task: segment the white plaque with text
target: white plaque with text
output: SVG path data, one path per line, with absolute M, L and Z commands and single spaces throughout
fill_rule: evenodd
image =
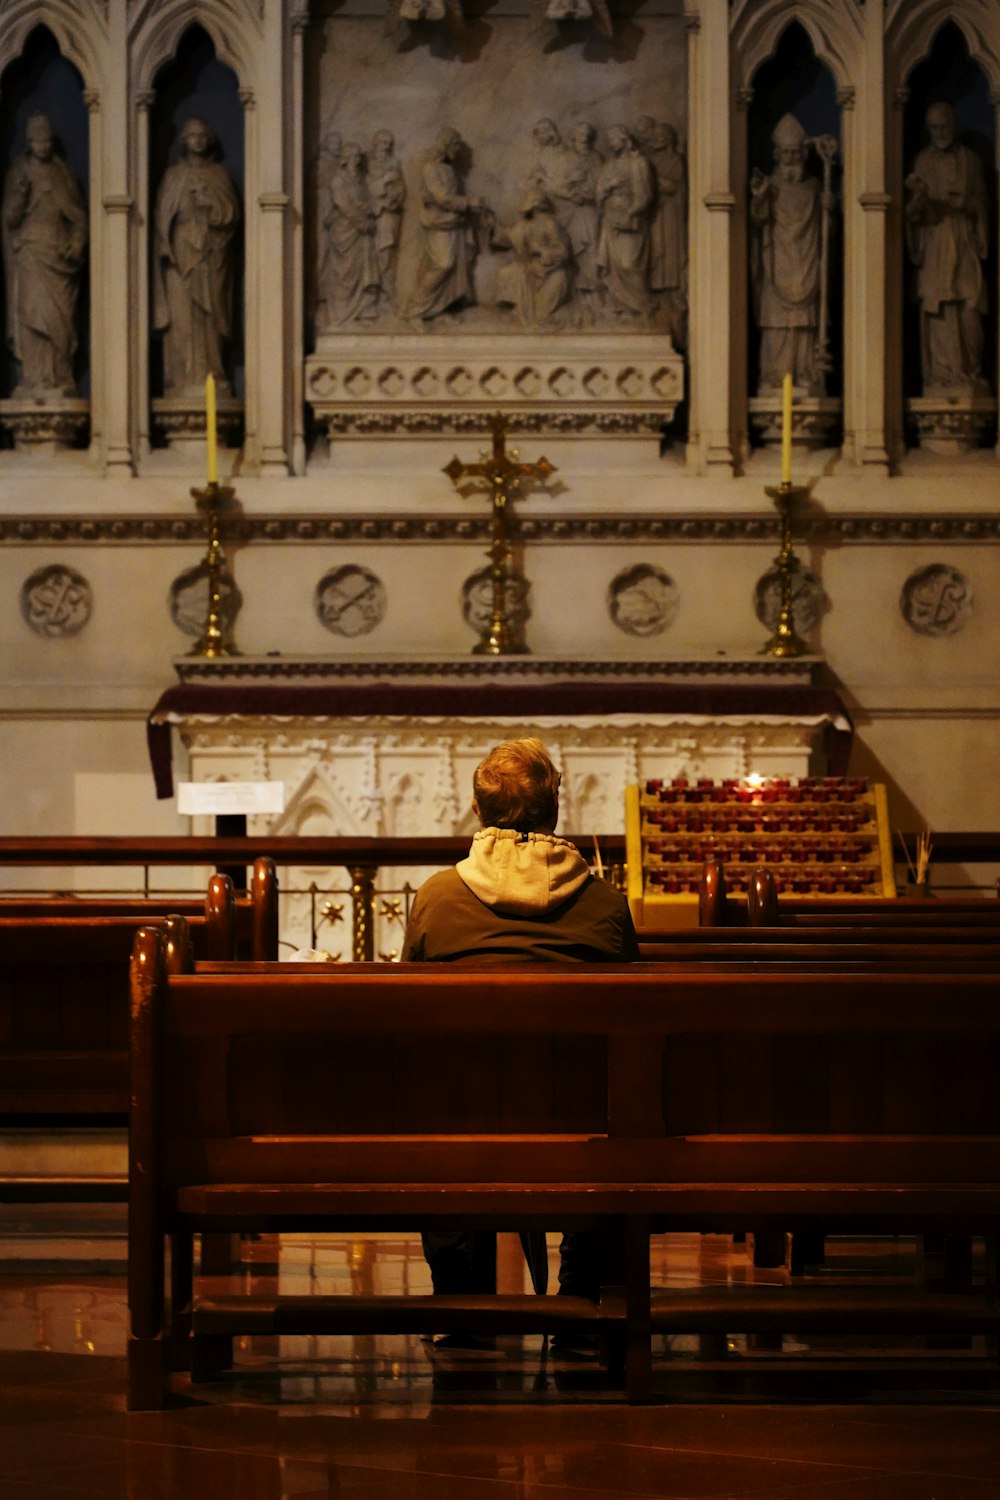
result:
M 284 783 L 280 781 L 268 782 L 232 782 L 183 782 L 178 785 L 178 813 L 189 815 L 252 814 L 284 812 Z

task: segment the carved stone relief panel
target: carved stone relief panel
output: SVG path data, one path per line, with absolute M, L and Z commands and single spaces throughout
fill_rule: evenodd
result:
M 30 629 L 39 635 L 52 638 L 68 637 L 79 633 L 89 621 L 93 610 L 93 596 L 91 586 L 85 577 L 68 565 L 52 564 L 31 574 L 22 585 L 20 601 L 22 616 Z
M 168 605 L 171 619 L 178 628 L 193 638 L 200 637 L 205 628 L 209 604 L 209 583 L 207 566 L 202 562 L 183 572 L 175 579 L 169 590 Z M 227 635 L 231 633 L 242 602 L 241 596 L 232 574 L 224 570 L 218 578 L 222 623 Z
M 764 774 L 807 774 L 811 748 L 820 732 L 815 725 L 794 722 L 762 723 L 747 717 L 719 723 L 703 719 L 681 722 L 640 715 L 609 724 L 587 715 L 571 722 L 550 718 L 534 722 L 443 718 L 434 722 L 400 719 L 353 724 L 329 720 L 225 721 L 189 725 L 180 732 L 189 749 L 192 780 L 283 780 L 286 787 L 286 811 L 278 820 L 262 819 L 249 833 L 385 836 L 470 835 L 476 826 L 471 810 L 472 773 L 485 752 L 513 732 L 542 738 L 563 774 L 560 827 L 585 835 L 623 832 L 625 785 L 652 776 L 744 776 L 754 769 Z M 326 867 L 282 870 L 281 938 L 293 948 L 318 947 L 347 960 L 351 955 L 349 877 L 346 870 Z M 414 888 L 432 871 L 419 868 L 380 869 L 377 885 L 375 950 L 379 956 L 399 955 L 408 884 Z
M 330 571 L 322 577 L 316 587 L 314 602 L 317 616 L 326 629 L 337 635 L 352 637 L 368 634 L 380 624 L 385 614 L 387 598 L 384 584 L 369 568 L 356 564 L 347 564 Z
M 791 577 L 791 603 L 794 628 L 800 637 L 808 638 L 819 624 L 826 604 L 826 595 L 819 577 L 796 558 L 792 562 Z M 777 567 L 772 567 L 759 578 L 754 593 L 754 607 L 757 618 L 767 629 L 773 631 L 778 623 L 781 607 L 781 576 Z
M 682 364 L 675 351 L 686 342 L 686 36 L 678 5 L 655 0 L 638 50 L 610 38 L 591 49 L 574 32 L 558 48 L 546 47 L 536 13 L 520 7 L 450 34 L 414 22 L 406 42 L 388 44 L 379 17 L 338 12 L 315 22 L 315 135 L 306 201 L 311 226 L 309 294 L 315 353 L 307 362 L 307 395 L 320 419 L 338 431 L 338 414 L 351 414 L 351 430 L 386 430 L 386 418 L 405 430 L 420 430 L 413 413 L 464 409 L 478 400 L 549 412 L 581 405 L 599 411 L 642 407 L 668 421 L 683 392 Z M 474 335 L 475 353 L 428 359 L 423 348 L 427 335 L 447 345 L 455 335 Z M 540 358 L 537 332 L 559 335 L 560 360 Z M 505 358 L 483 358 L 484 335 L 505 340 Z M 577 342 L 588 335 L 606 345 L 599 359 Z M 343 335 L 352 336 L 354 359 L 340 360 Z M 637 335 L 643 340 L 637 361 L 628 352 Z
M 973 599 L 971 587 L 962 573 L 954 567 L 944 564 L 931 564 L 912 573 L 904 584 L 900 603 L 904 618 L 912 630 L 919 634 L 932 637 L 952 635 L 964 628 L 971 616 Z
M 627 634 L 645 637 L 659 634 L 668 628 L 676 616 L 680 600 L 679 590 L 673 578 L 661 568 L 651 564 L 638 564 L 623 570 L 612 579 L 608 589 L 608 608 L 613 623 Z

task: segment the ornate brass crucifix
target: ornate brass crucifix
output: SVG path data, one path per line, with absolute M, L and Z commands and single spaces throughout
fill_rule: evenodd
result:
M 491 619 L 473 653 L 490 655 L 527 654 L 529 650 L 524 638 L 523 618 L 514 615 L 508 606 L 508 586 L 512 550 L 509 505 L 521 496 L 524 483 L 530 480 L 542 485 L 557 470 L 543 456 L 536 463 L 522 463 L 517 449 L 512 449 L 509 457 L 505 448 L 507 420 L 498 412 L 491 420 L 493 439 L 491 455 L 474 464 L 464 464 L 455 456 L 443 470 L 456 485 L 463 479 L 473 479 L 476 488 L 489 492 L 492 498 L 491 544 L 487 554 L 491 562 Z

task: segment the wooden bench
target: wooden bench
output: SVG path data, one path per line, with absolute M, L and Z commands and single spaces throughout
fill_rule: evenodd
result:
M 132 965 L 129 1406 L 159 1407 L 167 1396 L 167 1364 L 194 1360 L 220 1336 L 260 1332 L 553 1331 L 567 1320 L 587 1323 L 623 1351 L 629 1399 L 646 1400 L 651 1392 L 651 1328 L 742 1325 L 731 1301 L 723 1314 L 668 1296 L 655 1304 L 649 1292 L 649 1232 L 761 1228 L 917 1234 L 930 1230 L 995 1235 L 1000 1219 L 1000 1099 L 995 1088 L 971 1092 L 967 1082 L 985 1057 L 994 1076 L 1000 1018 L 994 975 L 674 974 L 651 965 L 466 969 L 448 965 L 290 966 L 169 975 L 162 935 L 146 929 L 138 937 Z M 411 1229 L 431 1222 L 529 1229 L 603 1228 L 610 1251 L 599 1305 L 563 1298 L 284 1298 L 243 1292 L 192 1295 L 192 1238 L 196 1233 Z M 797 1112 L 777 1116 L 769 1087 L 726 1094 L 727 1069 L 741 1073 L 757 1042 L 794 1048 L 822 1042 L 835 1059 L 822 1078 L 804 1079 Z M 951 1306 L 880 1296 L 880 1307 L 857 1312 L 858 1326 L 930 1330 L 949 1325 L 997 1330 L 997 1306 L 984 1297 L 956 1298 Z M 172 1340 L 165 1285 L 165 1243 L 172 1238 Z M 844 1292 L 842 1329 L 851 1331 L 851 1296 Z
M 21 898 L 0 903 L 0 1125 L 13 1145 L 31 1129 L 124 1129 L 128 1115 L 128 968 L 134 937 L 141 923 L 175 910 L 175 901 L 124 902 L 86 900 L 87 915 L 77 914 L 75 899 Z M 241 951 L 264 960 L 277 957 L 277 885 L 272 861 L 263 858 L 255 865 L 250 896 L 237 901 L 229 876 L 213 876 L 200 912 L 185 919 L 197 952 L 208 959 L 231 958 Z M 0 1201 L 123 1200 L 128 1189 L 125 1173 L 25 1170 L 17 1154 L 0 1176 Z

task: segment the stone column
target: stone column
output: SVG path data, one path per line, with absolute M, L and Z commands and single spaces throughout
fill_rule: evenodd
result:
M 1000 87 L 990 87 L 990 99 L 994 112 L 995 148 L 995 170 L 1000 171 Z M 994 294 L 992 298 L 992 315 L 997 324 L 998 336 L 1000 335 L 1000 298 Z M 1000 200 L 995 206 L 997 216 L 994 225 L 995 244 L 1000 246 Z M 994 373 L 994 395 L 1000 404 L 1000 367 Z M 994 450 L 996 456 L 1000 459 L 1000 432 L 998 432 L 997 444 Z M 1000 349 L 1000 337 L 998 337 L 997 348 Z
M 287 117 L 293 122 L 290 145 L 291 173 L 291 212 L 286 224 L 288 250 L 287 281 L 290 291 L 289 326 L 290 342 L 289 379 L 291 452 L 290 465 L 292 473 L 303 474 L 306 463 L 304 377 L 305 336 L 304 327 L 304 147 L 301 123 L 304 118 L 304 37 L 309 24 L 308 0 L 298 0 L 297 7 L 291 18 L 292 44 Z
M 125 77 L 109 89 L 103 106 L 97 91 L 87 91 L 84 97 L 89 113 L 91 161 L 99 164 L 99 175 L 92 174 L 95 190 L 101 194 L 101 218 L 91 212 L 92 324 L 92 443 L 96 445 L 108 472 L 133 472 L 133 456 L 129 430 L 130 354 L 129 319 L 122 316 L 122 296 L 130 284 L 129 233 L 133 200 L 127 189 L 127 151 L 125 121 Z
M 886 191 L 885 115 L 884 0 L 868 0 L 864 12 L 863 72 L 856 98 L 853 89 L 842 89 L 837 96 L 841 109 L 844 167 L 844 215 L 845 265 L 851 269 L 845 289 L 844 326 L 844 401 L 845 453 L 857 466 L 887 474 L 889 461 L 886 428 L 886 220 L 891 201 Z
M 686 15 L 689 44 L 690 300 L 688 465 L 697 472 L 733 470 L 731 403 L 731 226 L 735 203 L 730 180 L 730 60 L 727 6 L 711 3 Z
M 132 417 L 136 440 L 136 451 L 139 461 L 148 457 L 151 449 L 151 413 L 149 379 L 149 361 L 151 337 L 150 318 L 150 262 L 153 251 L 154 231 L 147 217 L 147 233 L 143 236 L 136 235 L 135 256 L 135 292 L 131 307 L 131 315 L 134 331 L 133 384 L 135 407 Z M 134 97 L 135 123 L 135 156 L 138 180 L 137 192 L 140 201 L 149 203 L 149 113 L 155 98 L 154 90 L 139 90 Z
M 246 390 L 244 400 L 244 459 L 252 469 L 257 467 L 261 459 L 259 427 L 262 407 L 262 351 L 267 348 L 260 338 L 262 303 L 274 296 L 272 276 L 280 273 L 280 259 L 274 267 L 262 257 L 259 239 L 262 216 L 258 203 L 260 181 L 256 100 L 254 89 L 242 86 L 238 92 L 244 113 L 245 180 L 244 185 L 244 278 L 242 306 L 237 315 L 243 318 Z M 260 273 L 263 264 L 268 266 L 267 293 L 261 284 Z M 273 359 L 274 349 L 267 351 Z

